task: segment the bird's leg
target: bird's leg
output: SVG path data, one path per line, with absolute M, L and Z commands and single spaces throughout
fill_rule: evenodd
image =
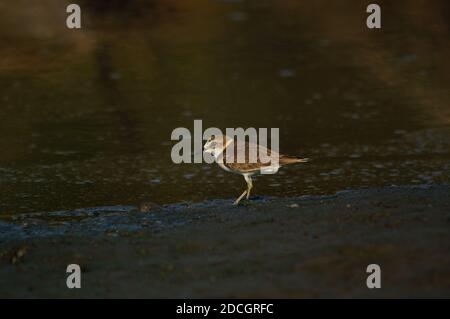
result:
M 251 176 L 246 174 L 245 173 L 244 177 L 246 181 L 247 185 L 247 188 L 239 197 L 234 203 L 234 205 L 238 205 L 239 203 L 246 194 L 246 199 L 249 199 L 250 193 L 253 186 Z
M 247 192 L 246 199 L 248 200 L 250 196 L 251 189 L 253 188 L 252 180 L 251 176 L 247 175 L 244 175 L 244 177 L 247 183 Z
M 239 197 L 238 200 L 237 198 L 233 205 L 238 205 L 241 199 L 246 195 L 247 191 L 246 189 Z

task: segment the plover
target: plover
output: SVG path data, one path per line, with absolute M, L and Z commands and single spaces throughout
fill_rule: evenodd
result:
M 213 155 L 217 164 L 226 171 L 242 175 L 247 183 L 247 189 L 235 200 L 234 205 L 238 205 L 245 195 L 248 200 L 253 186 L 252 176 L 265 171 L 269 173 L 276 173 L 279 167 L 289 164 L 308 162 L 308 159 L 294 156 L 290 156 L 279 154 L 269 149 L 257 144 L 246 142 L 238 143 L 232 138 L 225 135 L 217 135 L 209 138 L 204 146 L 203 152 Z M 279 160 L 275 163 L 266 161 L 262 161 L 260 155 L 264 153 Z M 239 151 L 245 151 L 245 161 L 238 162 L 238 157 Z M 250 157 L 253 151 L 255 161 L 249 161 Z M 234 153 L 232 152 L 234 146 Z

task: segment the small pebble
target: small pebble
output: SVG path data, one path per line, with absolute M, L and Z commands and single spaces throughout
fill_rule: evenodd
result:
M 147 201 L 145 202 L 141 202 L 138 207 L 138 211 L 142 213 L 149 212 L 150 210 L 159 209 L 161 206 L 153 202 Z

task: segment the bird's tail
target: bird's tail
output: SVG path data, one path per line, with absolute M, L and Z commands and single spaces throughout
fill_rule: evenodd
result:
M 280 159 L 280 164 L 283 165 L 297 163 L 303 163 L 311 161 L 308 159 L 310 158 L 303 158 L 295 156 L 281 156 Z

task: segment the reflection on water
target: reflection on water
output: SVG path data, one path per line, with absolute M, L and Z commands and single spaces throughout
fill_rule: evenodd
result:
M 45 0 L 37 2 L 15 1 L 0 6 L 0 120 L 0 188 L 0 214 L 134 203 L 145 200 L 162 203 L 236 197 L 245 186 L 243 179 L 210 165 L 174 165 L 170 159 L 170 132 L 178 126 L 193 128 L 193 119 L 202 119 L 205 127 L 280 127 L 282 152 L 310 157 L 313 163 L 282 169 L 277 176 L 260 176 L 255 185 L 255 194 L 281 196 L 328 193 L 343 189 L 396 184 L 448 183 L 450 167 L 449 46 L 449 2 L 444 0 L 379 2 L 383 10 L 383 30 L 374 32 L 365 28 L 365 6 L 354 1 L 340 1 L 332 4 L 328 1 L 144 1 L 82 1 L 83 30 L 67 30 L 64 23 L 67 1 Z

